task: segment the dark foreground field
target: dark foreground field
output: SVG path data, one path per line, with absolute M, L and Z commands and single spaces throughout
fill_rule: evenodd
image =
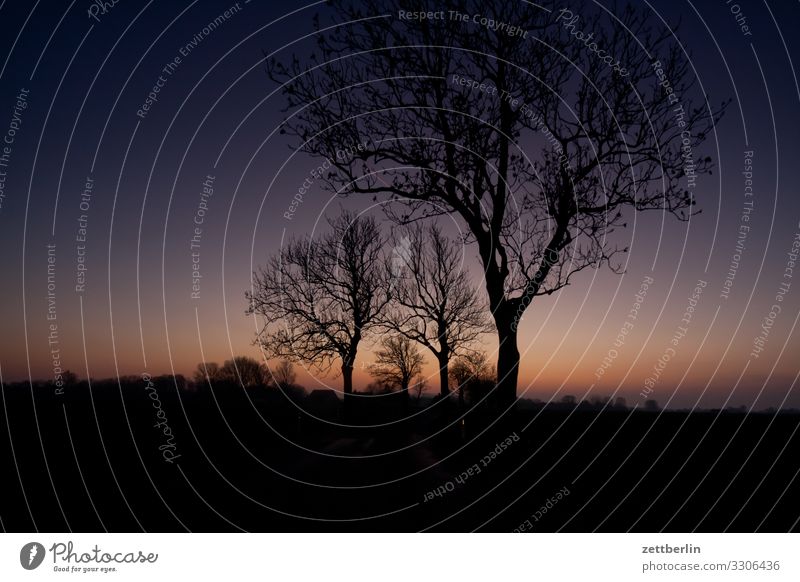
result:
M 52 386 L 5 385 L 0 403 L 0 465 L 3 469 L 0 517 L 5 531 L 239 531 L 511 531 L 517 529 L 532 531 L 786 531 L 797 528 L 800 515 L 800 440 L 797 414 L 773 414 L 653 412 L 550 407 L 518 410 L 494 424 L 474 408 L 461 423 L 457 405 L 443 401 L 420 410 L 411 405 L 407 419 L 392 423 L 402 406 L 396 397 L 360 398 L 343 419 L 351 424 L 387 424 L 381 427 L 344 428 L 311 419 L 300 407 L 306 407 L 317 417 L 343 415 L 334 401 L 291 401 L 268 389 L 246 391 L 235 387 L 196 392 L 178 391 L 170 379 L 158 379 L 149 392 L 144 381 L 134 378 L 122 383 L 77 384 L 56 395 Z

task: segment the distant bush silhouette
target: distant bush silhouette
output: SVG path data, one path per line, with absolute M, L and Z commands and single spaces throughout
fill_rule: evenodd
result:
M 575 396 L 571 395 L 564 395 L 561 400 L 562 404 L 566 406 L 570 406 L 573 407 L 577 405 L 577 400 Z
M 647 399 L 644 404 L 644 410 L 649 411 L 658 411 L 660 410 L 660 406 L 659 406 L 657 401 L 653 399 Z

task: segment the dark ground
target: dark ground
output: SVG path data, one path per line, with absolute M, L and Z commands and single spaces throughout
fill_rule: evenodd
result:
M 57 396 L 52 386 L 5 385 L 0 406 L 1 521 L 5 531 L 418 531 L 511 531 L 518 528 L 535 531 L 785 531 L 798 529 L 800 486 L 800 414 L 773 414 L 654 412 L 550 407 L 513 412 L 492 425 L 474 408 L 461 426 L 456 405 L 440 402 L 390 427 L 342 428 L 312 420 L 275 391 L 216 387 L 214 393 L 177 391 L 171 378 L 155 381 L 178 458 L 169 464 L 158 449 L 166 442 L 143 381 L 135 378 L 124 381 L 74 385 Z M 348 413 L 352 424 L 386 422 L 397 415 L 401 401 L 392 396 L 358 400 Z M 514 433 L 520 437 L 483 464 L 483 459 Z M 465 473 L 477 463 L 481 473 Z

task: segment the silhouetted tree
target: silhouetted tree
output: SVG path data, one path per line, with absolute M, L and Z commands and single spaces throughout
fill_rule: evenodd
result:
M 272 379 L 278 387 L 284 387 L 294 385 L 296 378 L 293 365 L 289 360 L 283 359 L 275 367 L 270 369 Z
M 305 388 L 295 383 L 296 379 L 296 375 L 293 363 L 285 359 L 279 361 L 277 365 L 273 368 L 265 367 L 265 376 L 266 384 L 272 388 L 278 389 L 282 394 L 292 400 L 299 402 L 306 396 L 306 392 Z
M 424 358 L 411 340 L 403 335 L 385 337 L 381 343 L 381 348 L 375 352 L 376 362 L 369 370 L 370 374 L 378 380 L 378 382 L 396 386 L 408 398 L 410 385 L 415 378 L 421 374 L 424 362 Z
M 491 331 L 486 305 L 479 297 L 463 265 L 461 247 L 445 236 L 437 225 L 433 224 L 426 228 L 420 226 L 404 230 L 395 242 L 395 249 L 389 262 L 389 276 L 392 283 L 393 306 L 385 317 L 386 326 L 429 349 L 438 362 L 441 395 L 449 394 L 448 369 L 450 359 L 472 343 L 483 333 Z
M 323 179 L 331 191 L 345 195 L 358 193 L 401 201 L 393 216 L 402 223 L 449 212 L 460 217 L 478 248 L 499 343 L 497 365 L 499 402 L 507 406 L 515 400 L 519 358 L 516 326 L 535 297 L 552 294 L 571 283 L 576 272 L 607 265 L 617 272 L 616 254 L 623 251 L 609 234 L 626 225 L 628 211 L 658 210 L 687 220 L 696 199 L 689 190 L 697 176 L 709 172 L 712 160 L 695 155 L 723 109 L 691 102 L 699 94 L 690 61 L 668 27 L 654 28 L 646 11 L 628 6 L 614 11 L 612 20 L 607 10 L 576 2 L 485 2 L 477 0 L 450 0 L 448 8 L 464 14 L 480 14 L 499 23 L 511 23 L 530 34 L 529 38 L 454 18 L 420 21 L 396 19 L 397 3 L 389 0 L 333 0 L 334 24 L 318 36 L 319 51 L 308 66 L 295 57 L 289 64 L 270 59 L 267 73 L 283 86 L 292 114 L 282 129 L 296 138 L 300 148 L 331 163 Z M 577 37 L 573 13 L 581 15 L 578 30 L 593 31 L 594 43 Z M 439 10 L 441 2 L 421 1 L 414 10 Z M 355 155 L 337 155 L 347 145 Z
M 197 365 L 192 378 L 194 383 L 197 385 L 203 385 L 207 383 L 213 383 L 221 380 L 222 378 L 219 365 L 214 362 L 202 362 Z
M 409 387 L 414 394 L 417 402 L 419 402 L 427 386 L 427 380 L 421 377 L 419 377 L 415 383 Z
M 450 367 L 450 375 L 456 384 L 458 390 L 459 404 L 463 406 L 465 393 L 470 393 L 474 392 L 482 386 L 491 381 L 495 374 L 493 367 L 489 364 L 488 357 L 485 353 L 481 351 L 471 350 L 459 356 Z M 470 394 L 473 401 L 475 394 Z
M 219 371 L 219 376 L 222 381 L 239 384 L 246 388 L 250 388 L 258 386 L 264 385 L 267 374 L 265 365 L 250 357 L 246 356 L 237 356 L 230 360 L 226 360 Z
M 385 240 L 374 218 L 345 213 L 329 221 L 332 230 L 317 241 L 306 239 L 291 241 L 261 269 L 255 274 L 251 291 L 247 293 L 249 305 L 248 313 L 263 316 L 265 322 L 256 339 L 269 357 L 305 362 L 325 372 L 336 361 L 340 362 L 345 396 L 352 393 L 352 374 L 360 342 L 376 323 L 376 319 L 389 300 L 382 274 L 381 250 Z

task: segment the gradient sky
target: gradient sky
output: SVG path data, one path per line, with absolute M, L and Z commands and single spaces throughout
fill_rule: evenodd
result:
M 264 72 L 264 53 L 283 58 L 308 51 L 314 35 L 312 16 L 325 13 L 324 3 L 242 2 L 226 22 L 204 37 L 200 31 L 235 2 L 119 3 L 95 20 L 87 16 L 88 0 L 57 7 L 18 0 L 1 4 L 0 132 L 7 133 L 21 89 L 29 91 L 11 149 L 0 213 L 0 251 L 5 275 L 0 310 L 0 363 L 3 381 L 52 377 L 47 314 L 47 244 L 56 244 L 56 320 L 62 364 L 84 378 L 147 373 L 190 373 L 199 361 L 222 361 L 234 354 L 260 355 L 252 344 L 256 323 L 244 314 L 251 270 L 279 247 L 282 239 L 323 229 L 325 215 L 342 204 L 365 210 L 369 200 L 340 201 L 314 186 L 290 222 L 283 217 L 294 193 L 317 163 L 303 154 L 294 155 L 287 138 L 276 131 L 284 101 Z M 752 36 L 745 36 L 725 3 L 661 2 L 650 3 L 668 22 L 682 16 L 681 40 L 693 54 L 692 64 L 712 103 L 733 98 L 729 111 L 699 155 L 712 155 L 717 165 L 712 176 L 701 177 L 695 193 L 703 212 L 685 224 L 656 214 L 638 215 L 622 235 L 631 250 L 622 277 L 605 270 L 583 272 L 572 286 L 552 297 L 538 298 L 524 316 L 519 338 L 522 363 L 518 393 L 543 400 L 564 395 L 623 396 L 631 403 L 641 403 L 643 383 L 667 348 L 698 279 L 708 282 L 685 338 L 681 340 L 650 397 L 670 406 L 800 406 L 800 395 L 791 388 L 798 372 L 800 281 L 793 282 L 759 358 L 748 356 L 777 293 L 800 220 L 797 166 L 800 92 L 791 61 L 800 63 L 797 39 L 789 27 L 800 15 L 796 2 L 742 3 Z M 719 296 L 735 248 L 744 199 L 744 150 L 752 150 L 755 203 L 741 263 L 727 301 Z M 192 272 L 191 239 L 203 184 L 209 175 L 215 178 L 200 241 L 201 299 L 191 299 Z M 600 381 L 595 372 L 610 351 L 645 276 L 653 278 L 637 320 Z M 76 293 L 78 218 L 87 214 L 86 287 Z M 300 375 L 306 387 L 340 386 L 339 378 Z M 163 85 L 144 119 L 136 115 L 161 74 Z M 202 37 L 169 75 L 161 72 L 199 33 Z M 88 176 L 95 183 L 87 211 L 79 206 Z M 466 264 L 477 266 L 476 248 L 465 248 Z M 370 362 L 370 353 L 362 351 L 358 365 Z M 493 352 L 497 342 L 487 336 L 486 349 Z M 369 378 L 358 370 L 357 387 Z

